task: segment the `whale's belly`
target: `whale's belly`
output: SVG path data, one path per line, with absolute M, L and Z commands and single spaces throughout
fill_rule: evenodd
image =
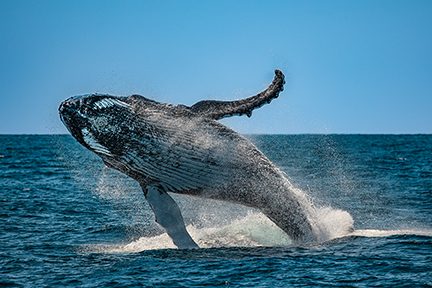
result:
M 214 121 L 205 120 L 193 122 L 189 119 L 182 121 L 178 119 L 174 122 L 170 119 L 163 119 L 164 121 L 157 122 L 152 129 L 154 135 L 149 133 L 128 135 L 124 140 L 127 148 L 117 163 L 110 163 L 111 165 L 141 182 L 145 180 L 149 184 L 158 183 L 168 192 L 198 195 L 205 197 L 226 200 L 228 197 L 231 201 L 242 199 L 246 200 L 245 196 L 248 192 L 254 193 L 253 189 L 257 184 L 273 179 L 280 178 L 280 174 L 274 165 L 247 139 L 226 127 Z

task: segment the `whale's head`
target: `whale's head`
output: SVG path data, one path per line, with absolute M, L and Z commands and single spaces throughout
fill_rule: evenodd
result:
M 62 102 L 59 107 L 60 118 L 74 138 L 82 145 L 102 158 L 105 164 L 122 172 L 141 182 L 148 178 L 156 181 L 161 181 L 154 167 L 158 162 L 167 169 L 164 165 L 175 168 L 180 166 L 180 159 L 186 155 L 194 159 L 210 159 L 208 147 L 214 145 L 207 138 L 207 128 L 220 127 L 215 124 L 205 126 L 206 121 L 183 105 L 172 105 L 157 102 L 139 95 L 134 95 L 123 97 L 95 94 L 72 97 Z M 203 164 L 198 163 L 196 167 L 201 169 Z M 194 166 L 187 161 L 186 167 Z M 180 181 L 172 175 L 176 181 Z M 175 187 L 176 183 L 169 187 Z
M 133 113 L 131 104 L 127 102 L 127 97 L 119 97 L 107 95 L 93 94 L 80 96 L 72 97 L 62 102 L 59 107 L 60 118 L 74 138 L 82 145 L 104 158 L 109 157 L 121 156 L 125 148 L 118 144 L 121 137 L 128 137 L 123 129 L 130 129 L 124 124 Z

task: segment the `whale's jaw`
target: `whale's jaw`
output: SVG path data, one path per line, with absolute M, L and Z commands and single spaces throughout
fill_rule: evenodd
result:
M 115 138 L 115 134 L 120 134 L 117 127 L 119 115 L 131 112 L 131 105 L 123 101 L 122 97 L 117 97 L 108 95 L 92 94 L 72 97 L 62 102 L 59 107 L 59 114 L 62 121 L 75 139 L 81 144 L 93 152 L 101 156 L 112 157 L 119 153 L 119 149 L 122 145 L 109 145 L 114 141 L 107 141 L 112 138 Z

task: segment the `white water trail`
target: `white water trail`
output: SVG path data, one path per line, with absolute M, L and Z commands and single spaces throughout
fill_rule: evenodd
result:
M 200 228 L 190 225 L 186 229 L 201 248 L 238 247 L 289 247 L 295 245 L 287 234 L 278 227 L 260 212 L 251 212 L 244 217 L 233 221 L 227 225 Z M 319 211 L 321 217 L 322 225 L 324 225 L 327 238 L 324 243 L 330 240 L 346 237 L 386 237 L 400 235 L 415 235 L 432 237 L 432 230 L 418 230 L 414 229 L 390 230 L 363 229 L 351 231 L 347 231 L 345 227 L 351 227 L 353 221 L 351 215 L 345 211 L 329 208 L 324 208 Z M 103 253 L 136 253 L 148 250 L 171 249 L 177 249 L 166 232 L 160 235 L 148 237 L 141 237 L 128 243 L 103 245 L 105 244 L 87 245 L 82 247 L 82 252 Z M 322 242 L 313 244 L 321 246 Z
M 280 246 L 287 246 L 292 245 L 292 242 L 285 232 L 279 228 L 261 213 L 251 212 L 244 217 L 233 221 L 230 224 L 212 227 L 198 228 L 192 225 L 188 225 L 187 229 L 193 239 L 196 241 L 200 248 L 231 247 L 252 247 L 265 246 L 269 247 Z M 83 247 L 84 251 L 92 252 L 113 253 L 133 253 L 147 250 L 164 249 L 175 249 L 176 247 L 169 236 L 165 233 L 150 237 L 142 237 L 129 243 L 124 244 L 104 245 L 88 245 Z

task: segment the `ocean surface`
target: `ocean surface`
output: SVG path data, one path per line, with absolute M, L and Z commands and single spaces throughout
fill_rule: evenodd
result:
M 268 157 L 285 172 L 292 183 L 307 194 L 320 209 L 322 218 L 332 233 L 326 242 L 300 245 L 294 243 L 278 228 L 258 211 L 222 202 L 199 199 L 187 196 L 174 196 L 182 210 L 189 232 L 202 248 L 191 250 L 177 250 L 162 229 L 154 222 L 154 218 L 138 184 L 117 172 L 105 167 L 99 158 L 83 148 L 71 136 L 14 136 L 0 135 L 0 286 L 9 287 L 193 287 L 210 286 L 255 287 L 329 286 L 352 287 L 432 287 L 432 135 L 260 135 L 248 136 Z M 353 222 L 355 229 L 352 233 L 342 229 Z

